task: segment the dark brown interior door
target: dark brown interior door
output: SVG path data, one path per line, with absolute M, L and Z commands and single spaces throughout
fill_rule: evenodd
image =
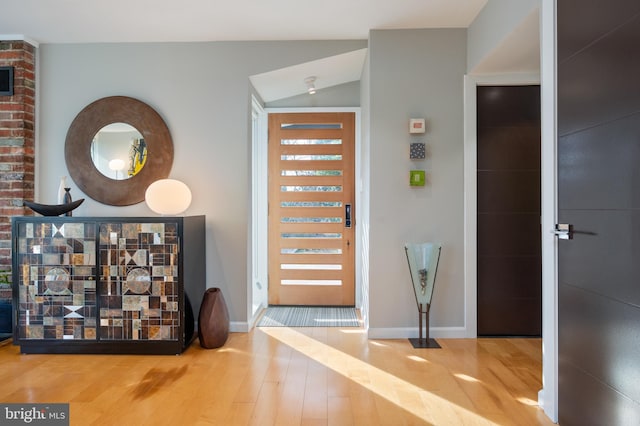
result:
M 541 336 L 541 279 L 540 188 L 540 86 L 478 86 L 477 91 L 477 240 L 477 315 L 479 336 Z
M 573 226 L 573 239 L 558 239 L 558 412 L 560 425 L 640 425 L 640 95 L 640 54 L 640 3 L 636 0 L 557 0 L 558 54 L 558 221 Z

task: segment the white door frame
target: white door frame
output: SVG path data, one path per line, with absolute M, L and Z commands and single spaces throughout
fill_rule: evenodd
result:
M 477 115 L 477 97 L 476 90 L 477 86 L 498 85 L 525 85 L 540 84 L 540 76 L 536 74 L 505 74 L 503 75 L 465 75 L 464 82 L 465 97 L 464 101 L 465 115 L 464 168 L 464 248 L 465 304 L 465 336 L 471 338 L 477 337 Z
M 266 212 L 268 208 L 268 174 L 266 158 L 268 158 L 267 131 L 268 133 L 267 113 L 255 96 L 252 96 L 251 110 L 252 114 L 251 129 L 252 152 L 251 159 L 251 214 L 250 245 L 248 275 L 247 303 L 248 321 L 248 329 L 252 328 L 257 321 L 263 309 L 267 307 L 267 287 L 268 277 L 267 248 L 268 226 Z
M 542 314 L 543 328 L 543 387 L 538 396 L 538 403 L 548 417 L 554 422 L 558 421 L 558 290 L 557 238 L 551 233 L 557 221 L 557 94 L 556 15 L 556 0 L 542 0 L 540 18 L 541 82 L 541 101 L 542 113 L 541 117 L 542 161 L 542 215 L 541 219 L 542 239 L 542 300 L 543 310 Z
M 465 336 L 471 338 L 477 337 L 477 121 L 476 117 L 477 111 L 476 87 L 484 85 L 516 85 L 541 84 L 541 104 L 542 108 L 541 123 L 541 199 L 542 259 L 543 387 L 539 394 L 539 404 L 553 421 L 557 421 L 557 257 L 555 237 L 550 232 L 556 222 L 556 196 L 557 192 L 556 177 L 556 134 L 555 79 L 555 31 L 548 35 L 548 16 L 542 15 L 541 24 L 543 61 L 542 74 L 466 75 L 464 80 L 465 94 L 464 105 L 465 115 L 464 168 L 464 247 L 465 305 Z M 555 0 L 548 0 L 554 3 L 552 21 L 555 29 Z M 546 39 L 552 37 L 551 41 Z

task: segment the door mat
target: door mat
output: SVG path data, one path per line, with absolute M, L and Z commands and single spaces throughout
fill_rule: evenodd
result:
M 360 323 L 358 320 L 355 308 L 351 307 L 321 307 L 299 306 L 270 306 L 266 310 L 258 324 L 258 327 L 359 327 Z

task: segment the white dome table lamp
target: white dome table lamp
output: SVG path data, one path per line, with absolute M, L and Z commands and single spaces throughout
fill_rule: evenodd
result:
M 174 179 L 162 179 L 152 183 L 147 189 L 145 193 L 145 202 L 152 211 L 164 216 L 175 216 L 180 214 L 187 210 L 192 200 L 192 195 L 188 186 L 182 182 Z

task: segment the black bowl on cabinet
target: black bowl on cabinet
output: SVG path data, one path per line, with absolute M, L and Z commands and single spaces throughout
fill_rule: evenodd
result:
M 43 216 L 59 216 L 69 212 L 81 205 L 85 198 L 83 198 L 71 202 L 71 203 L 52 205 L 36 203 L 34 202 L 24 201 L 24 205 L 25 205 L 35 212 L 40 214 Z

